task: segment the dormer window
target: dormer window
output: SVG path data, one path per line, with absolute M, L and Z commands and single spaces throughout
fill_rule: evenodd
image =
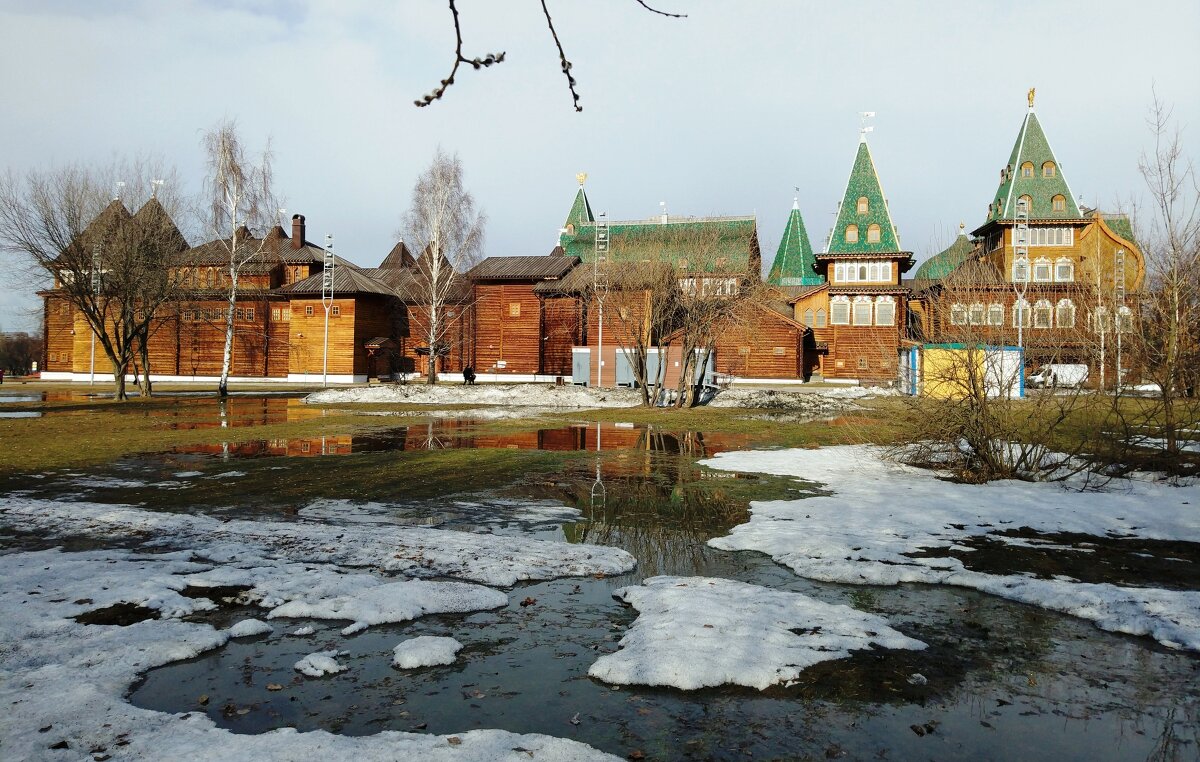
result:
M 1054 212 L 1065 212 L 1065 197 L 1061 195 L 1055 195 L 1052 199 L 1052 208 Z
M 1052 178 L 1056 176 L 1056 167 L 1053 161 L 1047 161 L 1042 166 L 1042 174 L 1044 178 Z
M 848 243 L 857 243 L 859 239 L 859 230 L 857 225 L 852 224 L 847 226 L 845 233 L 845 241 Z
M 1020 208 L 1020 204 L 1023 203 L 1025 212 L 1028 213 L 1032 210 L 1033 202 L 1031 196 L 1026 194 L 1019 197 L 1018 202 L 1018 208 Z
M 869 209 L 869 203 L 867 197 L 860 197 L 857 201 L 857 214 L 867 214 Z
M 1032 178 L 1034 171 L 1034 165 L 1030 162 L 1026 162 L 1021 165 L 1021 178 Z
M 881 231 L 879 225 L 875 224 L 871 224 L 868 228 L 867 235 L 867 243 L 879 243 Z

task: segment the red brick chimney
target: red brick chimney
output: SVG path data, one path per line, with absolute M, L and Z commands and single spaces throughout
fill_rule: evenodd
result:
M 294 214 L 292 218 L 292 228 L 291 245 L 292 249 L 297 250 L 301 249 L 305 242 L 305 216 L 298 214 Z

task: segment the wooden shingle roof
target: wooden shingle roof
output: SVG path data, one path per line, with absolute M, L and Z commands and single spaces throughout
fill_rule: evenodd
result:
M 574 257 L 551 254 L 540 256 L 504 256 L 488 257 L 469 271 L 467 276 L 476 281 L 489 280 L 517 281 L 521 280 L 540 281 L 561 279 L 581 262 L 578 257 Z

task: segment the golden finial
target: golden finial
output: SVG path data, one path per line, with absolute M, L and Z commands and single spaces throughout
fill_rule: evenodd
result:
M 965 229 L 965 222 L 961 221 L 960 220 L 959 229 L 959 236 L 964 235 Z
M 1027 95 L 1028 107 L 1033 110 L 1034 104 L 1034 97 L 1035 99 L 1036 88 L 1029 88 Z
M 576 174 L 576 178 L 580 186 L 583 186 L 586 181 L 587 177 L 587 173 L 581 172 Z

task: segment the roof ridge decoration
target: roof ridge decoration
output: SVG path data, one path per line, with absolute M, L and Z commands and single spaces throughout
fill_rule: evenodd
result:
M 1024 118 L 1007 165 L 1003 169 L 1000 183 L 987 221 L 1017 218 L 1017 201 L 1026 194 L 1033 201 L 1027 215 L 1030 219 L 1045 220 L 1081 220 L 1083 217 L 1033 107 L 1033 88 L 1028 94 L 1029 108 Z M 1064 210 L 1054 211 L 1053 200 L 1056 195 L 1064 197 Z M 1045 176 L 1044 167 L 1048 162 L 1053 164 L 1053 176 Z M 1023 164 L 1033 165 L 1029 177 L 1024 176 Z
M 899 239 L 864 132 L 858 144 L 856 155 L 827 248 L 827 254 L 889 253 L 901 251 Z M 879 234 L 878 242 L 869 242 L 868 230 L 871 225 L 879 225 Z M 850 225 L 858 225 L 857 241 L 847 241 L 846 230 Z M 867 201 L 865 212 L 859 212 L 859 198 Z
M 809 236 L 798 206 L 798 199 L 794 199 L 794 203 L 774 260 L 768 276 L 768 284 L 780 286 L 810 286 L 822 284 L 825 280 L 814 271 L 815 260 Z

